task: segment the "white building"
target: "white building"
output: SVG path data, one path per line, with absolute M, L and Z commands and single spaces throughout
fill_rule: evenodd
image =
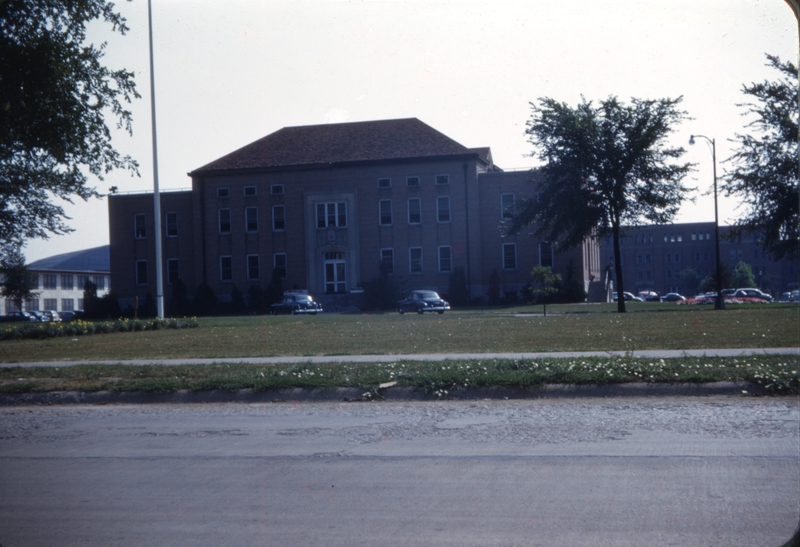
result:
M 110 291 L 110 268 L 109 245 L 94 248 L 62 254 L 38 260 L 29 264 L 28 268 L 36 277 L 36 297 L 25 302 L 24 308 L 31 311 L 46 310 L 62 311 L 83 310 L 83 292 L 86 281 L 90 281 L 97 286 L 97 296 L 102 297 Z M 0 297 L 0 304 L 5 313 L 16 310 L 15 304 L 8 299 Z

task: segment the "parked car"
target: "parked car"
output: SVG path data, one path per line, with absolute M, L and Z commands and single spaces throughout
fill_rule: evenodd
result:
M 415 290 L 410 292 L 406 298 L 397 303 L 397 310 L 401 315 L 407 311 L 422 314 L 426 312 L 436 312 L 441 314 L 450 309 L 449 303 L 443 300 L 435 291 L 425 290 Z
M 681 302 L 686 300 L 687 299 L 683 296 L 677 293 L 669 293 L 662 297 L 661 300 L 663 302 Z
M 653 291 L 640 291 L 638 296 L 645 301 L 658 302 L 660 298 L 658 293 Z
M 60 316 L 58 312 L 51 310 L 45 310 L 41 312 L 41 313 L 44 318 L 44 321 L 49 322 L 62 322 L 62 318 Z
M 644 302 L 644 301 L 641 297 L 636 296 L 629 292 L 623 292 L 623 297 L 625 301 L 631 301 Z M 614 301 L 617 301 L 618 295 L 619 294 L 615 291 L 612 296 Z
M 15 322 L 19 321 L 30 322 L 37 321 L 36 317 L 25 311 L 12 311 L 4 316 L 0 316 L 0 321 L 5 322 Z
M 84 314 L 83 310 L 71 310 L 69 311 L 64 311 L 58 312 L 63 322 L 64 321 L 71 321 L 83 318 Z
M 743 289 L 738 289 L 730 296 L 733 298 L 749 298 L 762 300 L 766 302 L 773 302 L 773 297 L 760 291 L 760 290 L 753 288 L 745 288 Z
M 289 314 L 293 315 L 304 314 L 308 314 L 315 315 L 323 311 L 322 305 L 314 301 L 311 295 L 303 293 L 285 293 L 283 301 L 272 305 L 271 312 L 276 315 L 281 314 Z
M 47 320 L 43 314 L 39 311 L 35 310 L 31 310 L 26 312 L 36 318 L 34 319 L 39 322 L 46 322 Z

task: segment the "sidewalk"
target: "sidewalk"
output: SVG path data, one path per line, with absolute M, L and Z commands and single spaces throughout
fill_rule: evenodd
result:
M 365 355 L 306 356 L 181 359 L 119 360 L 67 361 L 13 363 L 0 363 L 0 367 L 64 367 L 85 364 L 160 365 L 203 365 L 217 363 L 243 363 L 260 365 L 302 363 L 347 363 L 370 362 L 426 361 L 499 359 L 585 358 L 590 357 L 632 357 L 658 359 L 666 359 L 686 357 L 733 357 L 759 355 L 785 355 L 800 359 L 800 347 L 791 348 L 755 348 L 664 350 L 645 350 L 629 352 L 621 351 L 563 352 L 497 353 L 429 354 Z

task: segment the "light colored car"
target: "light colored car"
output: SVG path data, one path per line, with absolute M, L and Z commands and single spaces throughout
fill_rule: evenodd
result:
M 681 302 L 686 300 L 687 299 L 683 296 L 677 293 L 669 293 L 664 296 L 661 299 L 662 302 Z
M 632 293 L 628 292 L 623 292 L 623 297 L 625 301 L 629 301 L 644 302 L 644 299 L 634 295 Z M 618 296 L 618 292 L 613 292 L 613 301 L 617 301 Z
M 738 289 L 730 296 L 733 298 L 748 298 L 762 300 L 766 302 L 773 302 L 773 297 L 757 289 L 753 288 L 744 288 L 742 289 Z
M 58 312 L 51 310 L 45 310 L 41 312 L 45 322 L 61 322 L 62 320 Z

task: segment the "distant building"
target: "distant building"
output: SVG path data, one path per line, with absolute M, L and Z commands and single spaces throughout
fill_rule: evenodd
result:
M 654 225 L 626 228 L 620 244 L 622 259 L 624 290 L 633 293 L 650 290 L 663 294 L 675 292 L 691 297 L 696 293 L 698 280 L 714 274 L 716 266 L 715 255 L 714 222 Z M 720 261 L 732 273 L 739 261 L 747 263 L 751 268 L 759 288 L 777 296 L 784 292 L 800 288 L 800 270 L 798 261 L 786 260 L 774 261 L 762 248 L 755 233 L 731 240 L 725 237 L 731 227 L 720 226 Z M 601 258 L 605 263 L 614 262 L 613 244 L 608 238 L 601 244 Z
M 534 194 L 529 171 L 505 172 L 493 163 L 490 148 L 467 148 L 415 118 L 284 128 L 189 173 L 192 179 L 192 191 L 161 193 L 165 299 L 170 299 L 172 284 L 180 278 L 192 296 L 199 285 L 207 284 L 222 301 L 228 299 L 234 287 L 246 295 L 250 286 L 266 287 L 277 270 L 285 289 L 305 289 L 323 301 L 347 295 L 379 275 L 381 264 L 390 271 L 399 287 L 428 288 L 447 294 L 450 275 L 458 268 L 463 268 L 471 298 L 485 297 L 494 270 L 500 279 L 500 294 L 517 292 L 529 282 L 532 268 L 541 263 L 564 275 L 570 270 L 588 291 L 593 281 L 600 284 L 600 263 L 597 243 L 587 239 L 581 246 L 558 254 L 549 242 L 523 235 L 501 238 L 500 225 L 517 199 Z M 153 194 L 110 194 L 109 206 L 111 273 L 123 309 L 136 298 L 156 297 Z
M 36 277 L 36 287 L 37 297 L 25 302 L 23 306 L 25 310 L 39 311 L 43 310 L 70 311 L 83 309 L 83 293 L 85 282 L 90 281 L 97 286 L 97 294 L 100 298 L 110 291 L 110 268 L 109 245 L 57 255 L 35 261 L 26 266 Z M 7 299 L 1 297 L 4 313 L 17 310 L 15 304 Z

